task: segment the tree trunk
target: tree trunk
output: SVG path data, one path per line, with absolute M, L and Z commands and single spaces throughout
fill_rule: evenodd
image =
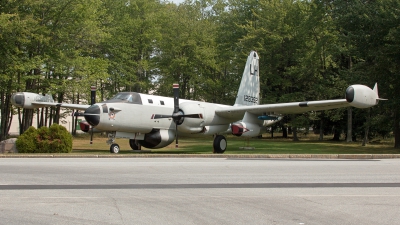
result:
M 394 117 L 394 135 L 395 141 L 394 148 L 400 149 L 400 120 L 398 112 L 395 112 Z
M 20 125 L 20 134 L 23 134 L 28 128 L 32 126 L 33 120 L 33 116 L 34 110 L 32 109 L 23 109 L 22 113 L 22 117 Z
M 352 109 L 353 108 L 349 107 L 347 113 L 348 111 L 348 119 L 347 123 L 348 121 L 347 128 L 347 136 L 346 141 L 348 142 L 352 142 Z
M 338 129 L 335 125 L 334 130 L 334 135 L 332 139 L 334 141 L 340 141 L 340 137 L 341 131 L 342 130 Z
M 364 137 L 362 142 L 362 146 L 366 146 L 366 145 L 368 142 L 368 135 L 370 126 L 371 108 L 368 109 L 368 114 L 366 120 L 366 124 Z
M 324 115 L 324 111 L 322 111 L 320 118 L 320 125 L 319 136 L 319 140 L 321 141 L 323 140 L 324 132 L 324 125 L 323 121 Z
M 12 119 L 12 112 L 11 108 L 10 103 L 11 94 L 5 94 L 3 91 L 1 94 L 1 118 L 0 129 L 1 127 L 0 134 L 0 141 L 7 139 Z
M 49 107 L 45 107 L 44 110 L 45 108 L 44 121 L 44 126 L 47 126 L 48 122 L 48 117 L 49 119 L 48 114 L 49 112 L 48 111 Z
M 60 106 L 56 106 L 54 116 L 53 123 L 59 124 L 60 122 L 60 115 L 61 111 Z M 62 102 L 64 98 L 64 93 L 59 93 L 57 100 L 58 102 Z
M 275 137 L 274 136 L 274 127 L 272 125 L 270 133 L 271 134 L 271 138 Z
M 292 129 L 293 133 L 293 141 L 299 141 L 298 134 L 297 136 L 298 131 L 297 133 L 297 127 L 293 127 Z
M 284 138 L 288 138 L 288 134 L 287 129 L 283 124 L 282 129 L 282 133 L 283 131 L 282 136 Z
M 45 117 L 44 116 L 45 108 L 41 108 L 40 111 L 40 127 L 43 126 L 45 126 Z M 39 115 L 39 112 L 38 113 Z

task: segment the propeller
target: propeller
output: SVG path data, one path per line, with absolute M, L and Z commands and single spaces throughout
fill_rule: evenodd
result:
M 96 86 L 91 86 L 91 105 L 95 104 L 96 102 Z M 93 144 L 93 126 L 91 126 L 90 142 L 90 144 Z
M 178 125 L 182 124 L 183 122 L 183 118 L 198 118 L 202 119 L 204 115 L 200 114 L 189 114 L 185 115 L 183 111 L 179 109 L 179 84 L 173 84 L 174 107 L 173 113 L 172 115 L 154 114 L 152 115 L 151 119 L 155 119 L 172 118 L 175 123 L 175 130 L 176 130 L 175 134 L 176 146 L 174 147 L 178 148 Z
M 96 86 L 91 86 L 91 105 L 92 105 L 96 103 Z M 93 144 L 93 126 L 89 125 L 91 124 L 85 123 L 88 124 L 90 127 L 90 144 Z M 77 111 L 73 113 L 73 116 L 77 117 L 80 116 L 84 116 L 84 113 L 83 112 L 79 112 Z M 87 132 L 86 130 L 85 132 Z
M 172 118 L 175 123 L 175 138 L 176 142 L 175 147 L 178 148 L 178 124 L 182 117 L 179 117 L 179 115 L 183 115 L 183 113 L 179 113 L 179 84 L 173 84 L 174 105 L 174 110 L 172 116 Z M 182 120 L 181 122 L 183 122 Z

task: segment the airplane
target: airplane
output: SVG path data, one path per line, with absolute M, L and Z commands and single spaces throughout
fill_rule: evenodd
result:
M 209 135 L 214 137 L 213 146 L 213 153 L 224 153 L 227 148 L 227 142 L 224 134 L 230 133 L 236 136 L 245 137 L 255 137 L 261 134 L 264 126 L 268 126 L 279 121 L 285 114 L 297 114 L 312 111 L 326 110 L 344 107 L 368 108 L 377 105 L 380 100 L 387 100 L 379 98 L 377 83 L 372 90 L 367 86 L 358 84 L 349 86 L 346 90 L 344 99 L 325 100 L 267 104 L 259 105 L 260 98 L 259 65 L 259 54 L 255 51 L 251 51 L 248 57 L 234 105 L 226 105 L 183 99 L 179 99 L 179 84 L 173 84 L 173 98 L 133 92 L 120 92 L 110 99 L 105 101 L 88 105 L 61 103 L 55 103 L 51 96 L 28 92 L 18 92 L 12 95 L 11 101 L 14 106 L 30 109 L 54 106 L 79 110 L 84 110 L 83 116 L 90 126 L 92 132 L 106 132 L 108 136 L 107 144 L 110 144 L 110 153 L 118 153 L 121 149 L 115 141 L 116 137 L 129 139 L 130 147 L 134 150 L 139 150 L 143 147 L 153 149 L 162 148 L 169 145 L 175 140 L 178 148 L 178 135 Z

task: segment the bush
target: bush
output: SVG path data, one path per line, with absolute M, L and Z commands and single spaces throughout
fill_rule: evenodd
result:
M 36 128 L 35 128 L 31 126 L 28 130 L 27 130 L 21 135 L 17 138 L 16 143 L 16 147 L 19 153 L 32 153 L 36 152 L 37 148 L 37 145 L 35 139 L 37 136 L 37 132 Z
M 17 138 L 16 145 L 18 152 L 23 153 L 68 153 L 72 151 L 72 138 L 71 134 L 67 131 L 65 127 L 57 124 L 51 124 L 50 128 L 44 127 L 37 129 L 31 127 L 21 135 Z
M 65 127 L 62 126 L 57 124 L 54 124 L 50 126 L 49 130 L 52 138 L 52 142 L 50 144 L 51 149 L 55 152 L 60 153 L 68 153 L 72 151 L 72 135 L 67 131 Z

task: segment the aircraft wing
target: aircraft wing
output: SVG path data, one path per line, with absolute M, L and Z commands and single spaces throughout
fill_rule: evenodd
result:
M 61 103 L 41 102 L 32 102 L 31 104 L 35 106 L 37 106 L 37 108 L 44 107 L 55 106 L 59 106 L 63 108 L 75 109 L 80 110 L 84 110 L 91 106 L 90 105 L 74 104 Z
M 65 108 L 75 109 L 80 110 L 84 110 L 90 107 L 91 105 L 76 104 L 60 103 L 54 102 L 53 97 L 52 99 L 51 95 L 47 95 L 43 96 L 36 93 L 26 92 L 18 92 L 14 94 L 13 94 L 11 98 L 11 101 L 14 106 L 30 109 L 40 108 L 45 107 L 53 106 L 57 106 Z
M 215 113 L 219 116 L 226 118 L 235 119 L 241 120 L 243 117 L 246 111 L 247 112 L 258 115 L 273 115 L 294 114 L 305 113 L 303 112 L 326 110 L 338 108 L 352 106 L 344 99 L 338 99 L 336 100 L 307 101 L 303 102 L 280 103 L 272 104 L 259 105 L 247 106 L 237 106 L 225 107 L 217 109 Z
M 363 85 L 351 85 L 346 90 L 345 99 L 328 100 L 308 101 L 301 102 L 281 103 L 260 105 L 220 107 L 215 112 L 218 116 L 226 118 L 241 120 L 247 111 L 248 112 L 256 115 L 277 116 L 287 114 L 297 114 L 312 111 L 319 111 L 352 106 L 358 108 L 368 108 L 378 104 L 379 100 L 387 100 L 385 99 L 379 98 L 377 85 L 376 83 L 373 89 Z

